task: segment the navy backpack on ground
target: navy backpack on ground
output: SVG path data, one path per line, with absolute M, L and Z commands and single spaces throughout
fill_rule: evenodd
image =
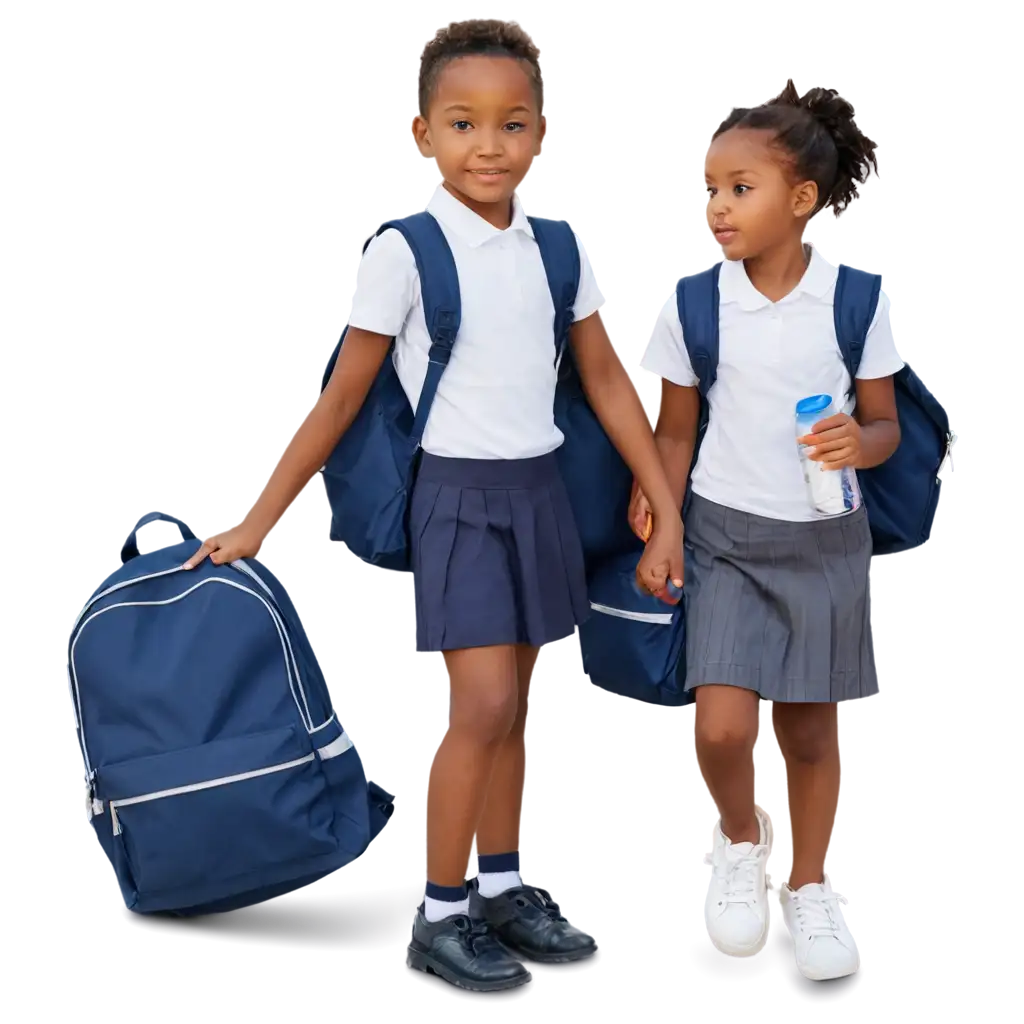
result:
M 566 223 L 530 218 L 550 289 L 554 311 L 552 358 L 558 365 L 554 409 L 555 422 L 566 440 L 556 453 L 584 551 L 594 615 L 579 631 L 584 667 L 594 683 L 607 689 L 659 703 L 681 703 L 689 699 L 676 688 L 672 655 L 682 640 L 682 614 L 648 595 L 639 596 L 629 584 L 644 547 L 629 528 L 627 514 L 633 477 L 587 402 L 568 338 L 581 273 L 579 252 L 574 233 Z M 406 571 L 410 566 L 406 508 L 415 478 L 420 443 L 435 394 L 455 343 L 462 315 L 457 269 L 443 232 L 432 216 L 422 213 L 383 225 L 378 232 L 397 229 L 408 242 L 418 267 L 425 318 L 432 344 L 427 375 L 415 414 L 408 402 L 390 357 L 386 359 L 362 408 L 322 469 L 332 513 L 331 539 L 343 541 L 356 555 L 373 564 Z M 321 386 L 327 385 L 344 340 L 344 333 L 327 367 Z
M 899 447 L 883 465 L 856 473 L 871 526 L 874 554 L 902 552 L 923 544 L 929 537 L 942 485 L 938 474 L 955 441 L 946 412 L 907 364 L 893 377 L 901 437 Z M 707 423 L 707 396 L 716 379 L 719 355 L 719 264 L 704 273 L 681 280 L 677 287 L 677 305 L 684 338 L 702 398 L 701 437 Z M 840 266 L 834 296 L 834 325 L 840 351 L 851 380 L 851 396 L 871 322 L 874 318 L 881 289 L 881 277 Z
M 154 512 L 141 520 L 122 548 L 122 567 L 95 592 L 76 621 L 69 644 L 68 671 L 86 774 L 88 813 L 103 849 L 113 865 L 126 905 L 136 912 L 169 912 L 185 915 L 225 911 L 263 901 L 311 883 L 361 855 L 392 814 L 392 797 L 366 778 L 357 753 L 333 711 L 325 682 L 297 615 L 282 585 L 254 559 L 217 567 L 209 559 L 190 572 L 181 566 L 200 546 L 193 533 L 176 519 Z M 184 542 L 139 556 L 135 532 L 156 519 L 177 523 Z

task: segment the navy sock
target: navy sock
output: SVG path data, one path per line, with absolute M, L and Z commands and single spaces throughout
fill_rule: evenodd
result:
M 424 904 L 424 913 L 427 921 L 433 923 L 449 917 L 468 913 L 469 907 L 468 892 L 464 882 L 461 886 L 449 887 L 437 885 L 427 880 Z
M 476 858 L 476 874 L 497 874 L 503 871 L 519 871 L 519 850 L 514 850 L 510 853 L 488 853 Z

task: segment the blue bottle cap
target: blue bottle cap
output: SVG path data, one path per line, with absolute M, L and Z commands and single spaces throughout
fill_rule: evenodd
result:
M 796 415 L 803 416 L 818 414 L 825 411 L 832 403 L 832 399 L 830 395 L 821 394 L 808 397 L 801 400 L 796 404 Z

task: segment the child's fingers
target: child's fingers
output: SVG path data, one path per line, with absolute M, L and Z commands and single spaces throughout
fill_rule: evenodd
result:
M 641 539 L 646 543 L 649 541 L 653 531 L 653 518 L 649 507 L 645 505 L 643 519 L 640 534 Z
M 184 565 L 184 569 L 191 570 L 203 562 L 206 558 L 211 556 L 219 547 L 219 542 L 217 538 L 211 538 L 203 543 L 199 549 Z
M 819 434 L 834 429 L 842 427 L 849 424 L 851 417 L 844 413 L 840 413 L 827 418 L 815 423 L 812 429 L 813 434 Z
M 683 585 L 685 576 L 684 560 L 682 550 L 671 557 L 668 568 L 668 579 L 671 585 L 676 589 L 681 589 Z

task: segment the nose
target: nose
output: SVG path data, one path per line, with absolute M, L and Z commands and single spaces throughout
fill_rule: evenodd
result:
M 726 217 L 730 209 L 729 194 L 720 190 L 715 194 L 709 197 L 708 211 L 709 217 L 713 219 Z
M 504 145 L 503 133 L 499 130 L 485 128 L 477 133 L 476 141 L 478 155 L 482 157 L 497 157 L 503 153 Z

